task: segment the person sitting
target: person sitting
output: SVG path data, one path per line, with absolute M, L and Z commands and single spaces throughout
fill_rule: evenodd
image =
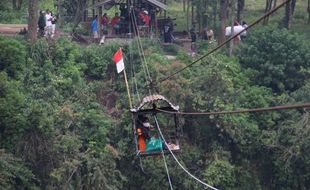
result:
M 138 118 L 138 128 L 137 126 L 138 141 L 139 151 L 141 152 L 145 152 L 146 150 L 146 141 L 150 139 L 150 128 L 152 127 L 149 122 L 149 119 L 143 115 L 139 115 Z

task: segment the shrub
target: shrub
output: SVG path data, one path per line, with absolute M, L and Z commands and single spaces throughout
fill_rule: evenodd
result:
M 21 74 L 25 64 L 26 56 L 26 50 L 25 45 L 18 41 L 14 39 L 0 36 L 0 71 L 4 71 L 8 73 L 8 77 L 9 76 L 13 78 L 19 78 L 18 76 Z
M 302 37 L 296 34 L 293 34 L 286 30 L 282 29 L 282 30 L 271 27 L 264 27 L 252 32 L 247 39 L 245 46 L 241 48 L 241 50 L 239 54 L 240 62 L 244 67 L 252 69 L 256 71 L 253 76 L 253 80 L 262 85 L 272 88 L 274 92 L 282 92 L 286 90 L 294 91 L 303 85 L 305 80 L 310 76 L 309 70 L 310 68 L 310 46 L 304 43 Z
M 88 77 L 96 79 L 102 79 L 108 67 L 108 64 L 112 64 L 112 57 L 113 55 L 116 51 L 119 46 L 115 43 L 112 43 L 107 45 L 103 46 L 92 45 L 85 48 L 82 52 L 82 54 L 80 60 L 83 63 L 87 65 L 87 67 L 85 71 L 85 73 Z

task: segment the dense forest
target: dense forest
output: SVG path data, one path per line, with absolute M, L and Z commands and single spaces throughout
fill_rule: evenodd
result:
M 126 42 L 112 41 L 103 45 L 78 43 L 65 36 L 50 40 L 42 39 L 30 39 L 26 36 L 9 37 L 0 35 L 0 189 L 105 189 L 109 190 L 126 189 L 170 189 L 163 159 L 159 155 L 142 159 L 144 170 L 140 169 L 140 161 L 136 156 L 131 117 L 125 83 L 122 75 L 117 74 L 112 57 L 119 47 L 123 47 L 124 59 L 134 105 L 139 104 L 138 95 L 142 97 L 148 94 L 147 84 L 140 56 L 138 40 L 142 40 L 143 48 L 152 80 L 157 81 L 184 67 L 213 48 L 218 44 L 197 40 L 197 57 L 192 57 L 182 48 L 174 44 L 162 47 L 155 39 L 135 39 Z M 257 113 L 228 114 L 203 116 L 184 115 L 180 117 L 180 124 L 183 130 L 181 138 L 181 152 L 176 156 L 190 172 L 207 183 L 219 189 L 299 189 L 303 190 L 310 189 L 310 110 L 300 108 Z M 291 15 L 283 14 L 279 19 L 272 20 L 249 31 L 246 39 L 235 46 L 233 56 L 228 56 L 228 47 L 223 48 L 180 73 L 156 85 L 156 91 L 163 95 L 185 112 L 199 112 L 224 111 L 306 103 L 310 102 L 310 41 L 299 30 L 296 34 L 289 26 L 282 23 L 295 23 Z M 174 189 L 201 189 L 205 188 L 187 175 L 169 154 L 166 158 L 172 184 Z M 219 32 L 221 27 L 220 6 L 214 6 L 214 1 L 209 0 L 210 5 L 217 7 L 215 22 L 209 20 Z M 24 4 L 20 7 L 18 3 L 8 9 L 9 2 L 0 5 L 0 10 L 28 9 L 21 0 L 12 0 Z M 0 21 L 13 19 L 19 12 L 13 13 L 3 11 Z M 166 53 L 174 55 L 176 59 L 171 60 L 166 57 Z M 303 17 L 305 26 L 309 27 L 306 17 Z M 274 1 L 268 1 L 267 8 Z M 222 0 L 216 3 L 229 3 Z M 230 16 L 225 22 L 230 23 Z

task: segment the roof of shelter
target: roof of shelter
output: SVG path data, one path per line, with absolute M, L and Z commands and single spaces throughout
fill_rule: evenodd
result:
M 167 8 L 167 5 L 157 0 L 145 0 L 148 2 L 162 9 L 167 10 L 168 6 Z
M 154 102 L 160 102 L 160 101 L 165 103 L 174 110 L 177 111 L 179 111 L 179 106 L 176 106 L 174 105 L 168 100 L 163 96 L 161 95 L 152 95 L 144 97 L 140 104 L 135 108 L 133 108 L 132 107 L 131 112 L 137 112 L 142 109 L 145 105 L 151 106 L 152 107 Z
M 101 1 L 100 1 L 94 4 L 93 7 L 97 7 L 106 5 L 110 5 L 122 3 L 126 2 L 123 0 L 103 0 Z M 167 5 L 157 0 L 144 0 L 149 3 L 150 3 L 155 6 L 165 10 L 167 10 Z

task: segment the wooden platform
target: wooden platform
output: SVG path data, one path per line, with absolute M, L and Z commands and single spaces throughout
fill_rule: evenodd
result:
M 161 155 L 162 153 L 161 149 L 160 151 L 144 152 L 140 152 L 136 155 L 142 157 L 152 156 Z M 178 150 L 170 150 L 175 154 L 180 153 L 180 149 L 176 149 Z M 169 150 L 165 150 L 163 151 L 165 155 L 171 154 Z

